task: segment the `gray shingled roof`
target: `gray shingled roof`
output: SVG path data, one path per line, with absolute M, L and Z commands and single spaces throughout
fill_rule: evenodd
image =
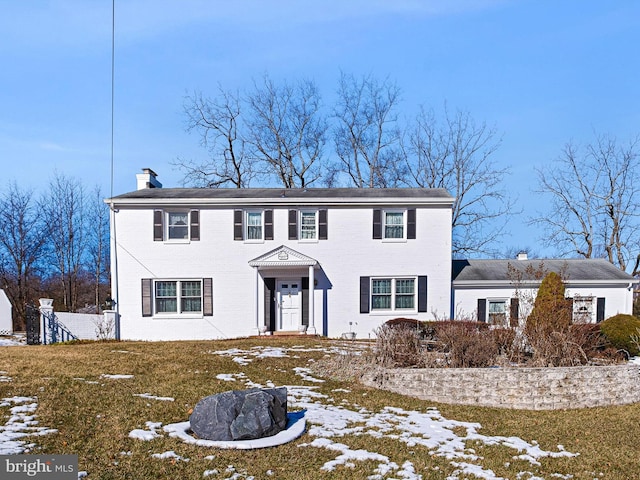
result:
M 447 200 L 452 201 L 453 197 L 444 189 L 404 188 L 387 188 L 383 189 L 361 188 L 307 188 L 303 189 L 297 188 L 286 189 L 282 188 L 249 188 L 245 189 L 223 188 L 216 189 L 206 188 L 147 188 L 134 191 L 113 197 L 113 200 L 140 199 L 271 199 L 289 198 L 306 200 L 347 198 L 360 199 L 385 198 L 427 198 Z
M 529 266 L 537 270 L 542 265 L 545 270 L 563 274 L 568 282 L 577 281 L 620 281 L 627 282 L 634 281 L 633 277 L 610 263 L 603 259 L 558 259 L 500 260 L 453 260 L 452 280 L 454 284 L 490 282 L 509 282 L 514 280 L 508 275 L 509 265 L 524 272 Z

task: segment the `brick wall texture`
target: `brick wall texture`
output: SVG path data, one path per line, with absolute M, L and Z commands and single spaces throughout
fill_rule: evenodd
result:
M 436 402 L 480 406 L 516 409 L 539 410 L 567 409 L 621 405 L 640 402 L 640 365 L 618 365 L 614 366 L 560 367 L 556 368 L 488 368 L 432 369 L 383 369 L 367 375 L 362 380 L 365 385 Z

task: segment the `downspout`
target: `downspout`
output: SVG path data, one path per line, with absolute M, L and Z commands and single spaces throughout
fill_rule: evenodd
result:
M 113 307 L 115 311 L 115 340 L 121 340 L 119 306 L 119 287 L 118 262 L 116 224 L 116 214 L 118 211 L 114 206 L 112 199 L 109 206 L 111 214 L 111 264 L 112 268 L 111 277 L 111 296 L 114 301 Z

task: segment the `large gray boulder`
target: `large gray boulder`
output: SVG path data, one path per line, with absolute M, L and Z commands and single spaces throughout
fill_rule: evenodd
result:
M 287 391 L 286 387 L 272 389 L 255 389 L 230 391 L 206 397 L 200 400 L 196 405 L 190 417 L 191 430 L 200 438 L 209 440 L 224 441 L 249 440 L 272 436 L 287 428 Z

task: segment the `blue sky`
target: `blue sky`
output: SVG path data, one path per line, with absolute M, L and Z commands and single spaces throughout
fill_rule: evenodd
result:
M 534 167 L 543 168 L 557 158 L 566 142 L 592 142 L 595 132 L 611 134 L 624 142 L 640 133 L 640 2 L 585 0 L 422 0 L 224 1 L 212 0 L 116 0 L 114 155 L 114 195 L 135 189 L 135 175 L 144 167 L 154 168 L 165 187 L 180 186 L 182 174 L 171 165 L 179 157 L 197 159 L 207 156 L 196 135 L 185 132 L 184 96 L 197 91 L 214 96 L 218 85 L 228 90 L 243 89 L 266 73 L 274 80 L 314 79 L 329 104 L 341 72 L 392 79 L 402 89 L 402 115 L 412 116 L 420 105 L 440 109 L 445 101 L 449 108 L 467 110 L 475 120 L 494 126 L 503 142 L 493 157 L 498 165 L 512 168 L 506 183 L 523 213 L 511 221 L 511 234 L 504 238 L 505 247 L 530 247 L 534 252 L 552 254 L 539 247 L 540 231 L 525 225 L 526 219 L 545 206 L 530 192 L 536 188 Z M 80 179 L 88 186 L 99 185 L 107 196 L 111 190 L 111 0 L 0 0 L 0 158 L 3 188 L 11 181 L 42 191 L 55 171 Z

